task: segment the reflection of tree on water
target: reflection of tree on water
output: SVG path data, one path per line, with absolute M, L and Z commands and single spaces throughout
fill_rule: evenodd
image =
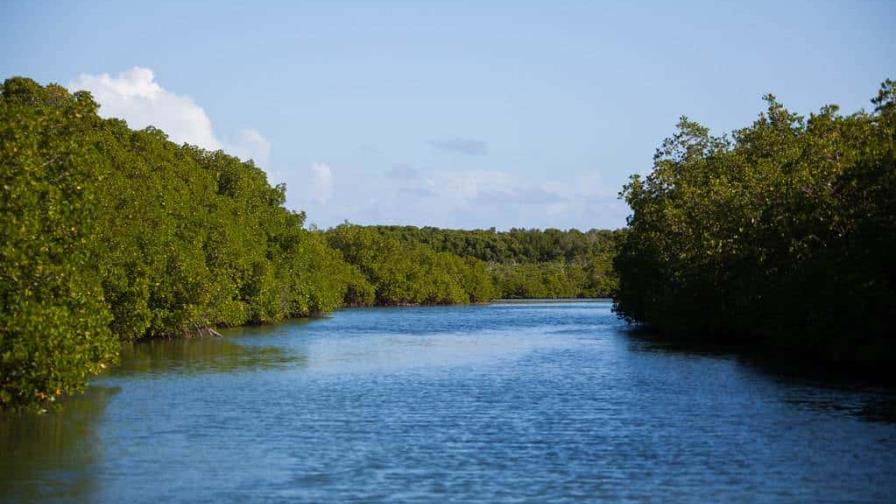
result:
M 744 369 L 755 373 L 755 380 L 771 380 L 780 384 L 782 388 L 778 390 L 780 401 L 796 407 L 847 415 L 875 422 L 896 423 L 896 387 L 892 384 L 885 386 L 853 375 L 850 368 L 838 369 L 820 365 L 814 360 L 801 362 L 786 354 L 778 355 L 768 354 L 751 345 L 720 344 L 701 340 L 690 340 L 686 338 L 671 339 L 642 326 L 635 326 L 624 330 L 631 350 L 638 352 L 668 353 L 695 358 L 716 358 L 735 362 Z
M 21 503 L 36 502 L 74 501 L 78 502 L 89 501 L 92 494 L 96 491 L 95 468 L 101 452 L 101 440 L 94 434 L 97 422 L 103 414 L 111 397 L 119 392 L 119 388 L 99 387 L 90 387 L 85 394 L 64 400 L 60 410 L 41 415 L 30 412 L 0 414 L 0 501 Z
M 140 343 L 123 345 L 120 365 L 111 372 L 112 375 L 159 374 L 175 371 L 179 373 L 190 373 L 227 372 L 251 369 L 263 369 L 283 367 L 304 363 L 303 357 L 287 354 L 278 348 L 268 347 L 252 347 L 236 344 L 224 338 L 201 338 L 186 340 L 156 340 Z
M 0 503 L 13 503 L 72 501 L 77 502 L 90 501 L 98 492 L 97 468 L 102 462 L 103 444 L 95 432 L 112 396 L 119 392 L 120 388 L 105 386 L 111 381 L 100 379 L 101 385 L 91 385 L 85 394 L 68 398 L 61 403 L 59 409 L 42 415 L 29 412 L 0 414 Z M 240 345 L 222 338 L 202 338 L 189 340 L 162 340 L 124 345 L 120 365 L 106 376 L 112 378 L 126 376 L 228 372 L 301 365 L 305 358 L 288 354 L 277 348 L 260 348 Z

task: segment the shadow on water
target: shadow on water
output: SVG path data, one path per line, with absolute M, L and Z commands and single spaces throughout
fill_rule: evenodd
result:
M 191 339 L 156 340 L 123 345 L 121 356 L 121 364 L 112 370 L 107 376 L 156 375 L 175 372 L 181 374 L 197 374 L 253 370 L 274 369 L 305 364 L 305 357 L 288 353 L 279 348 L 271 347 L 241 345 L 224 338 L 199 338 Z
M 883 385 L 878 381 L 868 379 L 848 368 L 833 368 L 810 359 L 801 360 L 790 354 L 772 355 L 752 345 L 724 344 L 686 339 L 670 339 L 647 328 L 632 326 L 623 330 L 629 340 L 631 349 L 635 351 L 699 356 L 731 360 L 759 375 L 795 390 L 794 396 L 784 401 L 797 407 L 847 415 L 875 422 L 896 423 L 896 386 L 891 383 Z
M 120 392 L 120 387 L 110 385 L 103 379 L 120 377 L 137 378 L 170 374 L 187 375 L 273 369 L 304 364 L 306 358 L 275 348 L 240 345 L 225 338 L 198 338 L 187 340 L 158 340 L 124 345 L 121 354 L 121 364 L 104 375 L 83 394 L 64 399 L 50 413 L 14 412 L 0 414 L 0 502 L 89 502 L 96 489 L 96 467 L 101 464 L 102 442 L 95 432 L 112 397 Z
M 103 415 L 110 399 L 120 391 L 117 387 L 94 387 L 82 395 L 69 398 L 63 401 L 59 410 L 44 414 L 29 412 L 11 412 L 0 415 L 0 502 L 56 502 L 61 501 L 84 502 L 96 491 L 95 470 L 101 451 L 101 441 L 95 434 L 97 422 Z
M 293 333 L 300 328 L 313 323 L 333 319 L 333 313 L 328 313 L 315 316 L 291 319 L 270 323 L 254 325 L 249 325 L 226 328 L 220 330 L 225 338 L 240 337 L 267 337 L 272 334 L 276 334 L 282 331 Z M 367 309 L 376 309 L 374 308 L 367 307 L 363 308 L 350 308 L 350 310 Z

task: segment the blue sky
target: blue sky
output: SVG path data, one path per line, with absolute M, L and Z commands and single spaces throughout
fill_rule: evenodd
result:
M 172 138 L 253 158 L 267 171 L 272 182 L 288 184 L 288 206 L 308 212 L 308 221 L 326 227 L 343 222 L 479 227 L 622 227 L 629 209 L 616 196 L 630 174 L 649 172 L 654 149 L 671 133 L 679 116 L 686 115 L 721 133 L 750 123 L 763 108 L 762 95 L 771 91 L 791 109 L 805 114 L 831 102 L 850 112 L 866 107 L 883 79 L 896 77 L 896 1 L 680 2 L 80 2 L 0 1 L 0 77 L 19 75 L 93 91 L 105 114 L 123 117 L 135 128 L 153 124 L 169 132 Z

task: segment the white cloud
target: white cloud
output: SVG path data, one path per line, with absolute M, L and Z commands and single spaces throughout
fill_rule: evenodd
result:
M 311 166 L 311 181 L 310 185 L 311 193 L 311 201 L 322 205 L 327 203 L 331 198 L 333 194 L 333 174 L 330 166 L 324 163 L 313 163 Z
M 434 140 L 429 143 L 434 147 L 443 151 L 462 154 L 470 156 L 481 156 L 488 153 L 488 144 L 481 140 L 456 137 L 451 139 Z
M 269 162 L 271 143 L 255 129 L 243 129 L 236 142 L 224 142 L 216 136 L 211 120 L 203 108 L 198 105 L 188 96 L 178 95 L 162 87 L 155 79 L 155 73 L 150 69 L 137 66 L 113 76 L 105 72 L 97 75 L 83 74 L 69 84 L 69 90 L 89 90 L 100 105 L 100 116 L 124 119 L 131 128 L 140 129 L 153 126 L 165 132 L 173 142 L 194 144 L 209 150 L 222 149 L 245 160 L 254 159 L 257 164 L 264 166 Z
M 68 86 L 74 90 L 89 90 L 101 106 L 99 113 L 105 117 L 114 117 L 126 120 L 132 128 L 141 129 L 151 125 L 166 132 L 171 140 L 177 143 L 185 142 L 214 150 L 222 147 L 221 142 L 215 137 L 211 121 L 203 109 L 186 96 L 179 96 L 164 89 L 156 82 L 153 71 L 147 68 L 135 67 L 113 77 L 105 73 L 97 75 L 82 74 Z
M 401 224 L 461 228 L 555 227 L 559 228 L 576 227 L 580 229 L 618 226 L 628 211 L 624 203 L 616 198 L 615 192 L 603 189 L 592 172 L 578 172 L 565 177 L 532 177 L 506 170 L 440 170 L 415 168 L 412 176 L 410 171 L 347 165 L 332 169 L 328 164 L 314 163 L 294 173 L 295 184 L 289 185 L 292 203 L 308 212 L 309 221 L 324 227 L 336 225 L 346 220 L 361 224 Z
M 508 192 L 515 184 L 513 177 L 509 173 L 496 170 L 467 170 L 463 171 L 442 171 L 436 172 L 424 179 L 424 183 L 437 189 L 440 196 L 466 203 L 475 199 L 484 193 L 495 192 Z
M 259 165 L 265 166 L 269 163 L 271 148 L 271 143 L 262 135 L 257 131 L 253 129 L 246 129 L 241 131 L 237 142 L 228 148 L 228 152 L 245 160 L 252 159 Z
M 404 163 L 400 163 L 392 165 L 391 169 L 386 172 L 386 177 L 401 180 L 414 180 L 420 177 L 419 171 L 412 166 Z
M 497 170 L 468 170 L 453 172 L 437 172 L 415 183 L 418 188 L 427 188 L 436 196 L 460 206 L 492 206 L 505 207 L 509 205 L 545 205 L 563 202 L 566 198 L 561 192 L 547 186 L 523 181 L 509 172 Z M 412 188 L 411 184 L 407 184 L 403 187 L 407 190 Z
M 220 149 L 244 159 L 253 159 L 270 174 L 272 182 L 286 181 L 290 208 L 308 210 L 309 221 L 325 226 L 336 225 L 345 219 L 364 224 L 391 223 L 453 227 L 558 227 L 577 226 L 581 228 L 619 225 L 630 210 L 616 198 L 616 186 L 603 181 L 596 170 L 561 175 L 549 173 L 532 176 L 507 170 L 429 169 L 405 164 L 362 166 L 339 164 L 336 170 L 324 162 L 302 163 L 302 168 L 277 173 L 270 171 L 271 144 L 259 131 L 252 129 L 234 129 L 231 138 L 218 136 L 207 112 L 189 97 L 164 89 L 151 69 L 136 67 L 118 74 L 81 75 L 69 85 L 69 89 L 87 89 L 100 105 L 101 116 L 123 118 L 134 129 L 152 125 L 166 132 L 173 141 L 191 143 L 207 149 Z M 481 140 L 453 138 L 430 143 L 439 151 L 482 157 L 488 152 L 488 145 Z

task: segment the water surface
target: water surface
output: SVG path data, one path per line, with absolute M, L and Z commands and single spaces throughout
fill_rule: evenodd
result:
M 554 502 L 603 499 L 618 501 L 896 501 L 896 423 L 892 423 L 894 392 L 857 385 L 831 384 L 772 373 L 731 356 L 675 350 L 629 335 L 604 301 L 452 307 L 342 310 L 325 319 L 227 331 L 223 339 L 149 343 L 126 348 L 121 368 L 96 380 L 86 396 L 67 401 L 61 414 L 0 416 L 0 500 L 11 502 L 61 501 L 114 502 L 448 501 L 461 502 Z

